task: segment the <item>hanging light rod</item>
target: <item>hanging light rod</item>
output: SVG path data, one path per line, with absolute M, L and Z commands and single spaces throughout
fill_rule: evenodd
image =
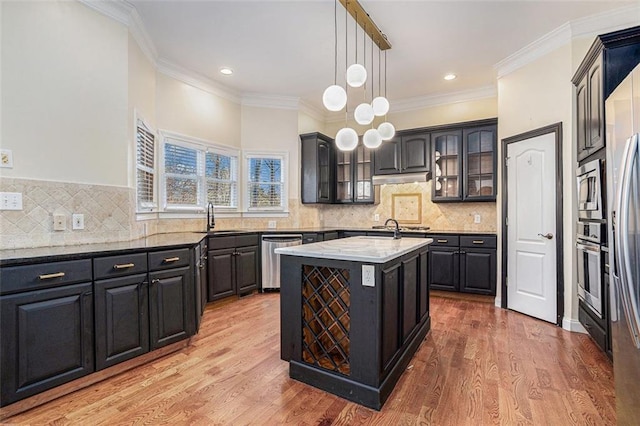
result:
M 391 45 L 388 40 L 385 34 L 380 30 L 372 19 L 357 0 L 339 0 L 340 2 L 361 27 L 365 31 L 378 47 L 381 50 L 386 50 L 391 49 Z

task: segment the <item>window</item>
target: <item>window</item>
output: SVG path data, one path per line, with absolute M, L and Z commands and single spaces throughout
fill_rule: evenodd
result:
M 165 210 L 203 210 L 207 202 L 211 202 L 217 207 L 222 207 L 231 210 L 237 209 L 237 194 L 238 190 L 237 179 L 238 173 L 237 169 L 238 159 L 237 152 L 219 147 L 205 145 L 200 141 L 182 136 L 173 135 L 165 136 L 163 142 L 163 173 L 162 177 L 164 206 Z
M 286 154 L 256 154 L 246 154 L 247 176 L 247 210 L 273 210 L 282 211 L 286 209 L 287 196 L 286 195 Z
M 155 137 L 146 124 L 142 120 L 136 119 L 136 187 L 137 211 L 149 211 L 154 209 L 157 205 L 155 195 Z

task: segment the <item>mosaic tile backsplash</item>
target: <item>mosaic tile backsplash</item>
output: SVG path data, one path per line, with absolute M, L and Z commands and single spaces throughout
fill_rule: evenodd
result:
M 136 220 L 134 190 L 130 188 L 9 178 L 1 178 L 0 183 L 0 192 L 21 192 L 23 196 L 23 211 L 0 211 L 0 248 L 4 249 L 98 243 L 131 240 L 158 233 L 175 232 L 197 232 L 206 230 L 205 214 L 196 219 L 167 218 L 146 220 Z M 382 225 L 387 218 L 392 217 L 392 207 L 398 209 L 395 216 L 409 218 L 420 217 L 420 223 L 411 222 L 412 226 L 428 226 L 435 230 L 497 232 L 496 203 L 449 203 L 435 204 L 430 202 L 431 182 L 382 186 L 380 192 L 380 203 L 375 205 L 301 205 L 297 199 L 289 200 L 289 216 L 282 218 L 271 217 L 261 218 L 216 218 L 216 229 L 266 229 L 270 221 L 275 221 L 277 229 L 328 227 L 341 227 L 366 228 L 376 225 Z M 84 214 L 85 230 L 72 230 L 71 216 L 74 212 Z M 53 214 L 63 214 L 66 219 L 66 231 L 53 231 Z M 394 194 L 421 194 L 420 211 L 408 211 L 419 205 L 412 199 L 397 202 L 404 197 L 393 197 Z M 481 224 L 474 224 L 474 214 L 481 214 Z M 380 221 L 374 222 L 374 214 L 379 214 Z

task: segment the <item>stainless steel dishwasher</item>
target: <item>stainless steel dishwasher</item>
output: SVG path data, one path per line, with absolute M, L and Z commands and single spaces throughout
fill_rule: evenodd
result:
M 302 234 L 274 234 L 272 235 L 263 235 L 261 247 L 262 253 L 261 257 L 262 261 L 262 290 L 275 289 L 280 289 L 280 255 L 273 252 L 277 248 L 299 245 L 302 244 Z

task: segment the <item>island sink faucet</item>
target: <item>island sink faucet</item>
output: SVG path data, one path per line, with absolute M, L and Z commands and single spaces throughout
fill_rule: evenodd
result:
M 215 227 L 214 206 L 212 202 L 207 203 L 207 232 L 211 231 Z
M 394 233 L 393 238 L 396 239 L 400 239 L 401 237 L 398 221 L 392 218 L 390 218 L 386 220 L 384 226 L 387 226 L 390 221 L 394 223 L 395 225 Z

